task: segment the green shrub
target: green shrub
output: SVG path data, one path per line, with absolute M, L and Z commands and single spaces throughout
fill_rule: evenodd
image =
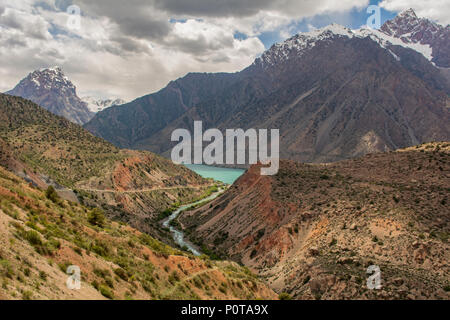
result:
M 39 234 L 35 231 L 33 231 L 35 230 L 25 231 L 24 236 L 25 240 L 27 240 L 31 245 L 35 246 L 39 246 L 43 244 Z
M 70 262 L 64 262 L 62 263 L 58 263 L 58 266 L 61 271 L 65 273 L 66 273 L 68 268 L 71 264 Z
M 22 295 L 22 299 L 25 300 L 31 300 L 32 296 L 32 292 L 27 290 L 28 291 L 24 291 Z
M 108 287 L 113 288 L 114 288 L 113 279 L 110 277 L 108 275 L 105 279 L 105 283 Z
M 0 260 L 0 275 L 2 275 L 8 278 L 12 279 L 14 275 L 14 272 L 8 260 Z
M 98 208 L 95 208 L 89 212 L 88 217 L 88 222 L 93 225 L 100 227 L 104 227 L 105 223 L 105 217 L 103 213 L 103 211 Z
M 115 270 L 114 268 L 114 273 L 120 278 L 125 281 L 128 281 L 128 277 L 124 269 L 120 268 L 116 268 Z
M 56 191 L 53 186 L 48 186 L 48 187 L 45 193 L 46 198 L 48 198 L 50 200 L 55 203 L 59 203 L 60 201 L 60 199 Z
M 102 278 L 105 278 L 111 275 L 110 271 L 108 269 L 104 269 L 94 268 L 93 273 Z
M 177 272 L 175 271 L 174 271 L 169 275 L 168 280 L 171 284 L 174 284 L 180 280 Z
M 105 242 L 103 242 L 99 240 L 95 240 L 95 243 L 91 244 L 91 246 L 90 250 L 103 257 L 108 257 L 111 251 L 109 245 Z
M 284 293 L 284 292 L 280 294 L 279 294 L 278 298 L 280 299 L 278 300 L 292 300 L 292 298 L 288 293 Z
M 39 276 L 42 280 L 46 281 L 47 279 L 47 274 L 43 271 L 39 271 Z
M 99 290 L 101 294 L 105 297 L 109 299 L 114 299 L 114 295 L 113 294 L 109 288 L 102 285 L 100 285 Z

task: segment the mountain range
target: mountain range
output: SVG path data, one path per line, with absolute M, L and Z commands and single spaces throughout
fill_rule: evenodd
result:
M 9 94 L 0 94 L 0 276 L 0 299 L 292 299 L 450 299 L 449 246 L 450 135 L 448 41 L 449 29 L 406 10 L 377 30 L 352 30 L 335 24 L 293 37 L 271 47 L 244 70 L 234 73 L 191 73 L 155 93 L 124 104 L 118 99 L 78 98 L 75 87 L 59 67 L 37 70 L 26 77 Z M 171 151 L 170 135 L 175 128 L 192 128 L 194 120 L 202 120 L 204 128 L 280 128 L 281 142 L 280 170 L 273 177 L 260 175 L 261 164 L 252 165 L 232 186 L 223 186 L 161 156 Z M 169 225 L 186 237 L 203 255 L 195 256 L 179 245 L 162 221 L 185 203 L 196 203 L 171 220 Z M 74 264 L 82 270 L 82 290 L 69 290 L 66 285 L 67 269 Z M 373 268 L 380 270 L 381 288 L 370 290 L 367 280 Z M 220 188 L 219 197 L 204 200 Z
M 202 120 L 204 129 L 251 128 L 280 129 L 280 158 L 309 162 L 330 162 L 359 156 L 372 152 L 392 150 L 426 142 L 450 139 L 449 115 L 448 41 L 450 26 L 443 27 L 426 19 L 418 18 L 411 9 L 384 24 L 380 30 L 360 29 L 354 31 L 335 24 L 312 32 L 298 34 L 282 43 L 275 44 L 250 66 L 240 72 L 231 74 L 223 73 L 216 74 L 194 73 L 172 82 L 159 92 L 142 97 L 122 106 L 109 108 L 99 113 L 85 125 L 88 130 L 120 147 L 150 150 L 168 156 L 174 144 L 170 142 L 171 133 L 178 128 L 193 130 L 193 120 Z

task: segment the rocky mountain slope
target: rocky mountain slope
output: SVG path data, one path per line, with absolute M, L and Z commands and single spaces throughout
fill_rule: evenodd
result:
M 82 100 L 86 103 L 88 108 L 91 112 L 96 113 L 101 111 L 112 106 L 118 106 L 126 103 L 126 101 L 122 99 L 119 98 L 115 99 L 95 99 L 97 98 L 86 96 L 88 97 L 83 97 Z
M 174 249 L 126 225 L 105 219 L 98 209 L 93 210 L 82 205 L 62 199 L 50 192 L 46 192 L 34 187 L 0 166 L 0 300 L 9 299 L 39 300 L 46 299 L 57 300 L 128 299 L 275 299 L 277 295 L 246 269 L 233 262 L 219 261 L 212 261 L 205 256 L 199 257 Z M 69 266 L 78 266 L 81 272 L 81 290 L 70 290 L 66 284 L 69 277 L 66 273 Z
M 169 123 L 177 118 L 199 102 L 217 95 L 225 88 L 236 81 L 237 76 L 232 74 L 223 74 L 191 73 L 185 77 L 169 83 L 167 87 L 156 93 L 145 96 L 120 106 L 115 106 L 98 113 L 90 122 L 85 125 L 86 129 L 120 147 L 131 148 L 135 148 L 139 142 L 151 136 L 168 125 Z M 152 148 L 147 148 L 147 150 L 152 150 Z
M 429 46 L 432 50 L 432 60 L 438 67 L 450 68 L 450 25 L 444 26 L 440 25 L 425 18 L 419 18 L 412 9 L 408 9 L 400 14 L 392 20 L 388 21 L 381 27 L 381 31 L 386 34 L 400 39 L 406 44 L 420 44 Z
M 328 164 L 303 164 L 291 161 L 282 161 L 278 174 L 274 176 L 260 176 L 260 168 L 254 165 L 221 197 L 203 208 L 183 213 L 179 221 L 194 242 L 215 252 L 219 256 L 232 258 L 247 265 L 262 275 L 277 292 L 286 292 L 298 299 L 450 299 L 450 281 L 449 271 L 450 251 L 450 212 L 448 207 L 450 184 L 450 142 L 426 144 L 394 152 L 370 154 L 361 158 Z M 382 289 L 368 290 L 366 268 L 376 264 L 381 269 Z
M 386 34 L 395 30 L 409 30 L 411 13 L 405 12 L 381 31 L 363 29 L 354 31 L 338 25 L 333 25 L 307 33 L 301 33 L 269 49 L 249 67 L 236 74 L 220 74 L 220 84 L 214 74 L 191 74 L 173 83 L 158 93 L 144 97 L 122 107 L 109 109 L 100 113 L 86 125 L 87 129 L 117 145 L 149 150 L 167 155 L 174 144 L 170 142 L 171 133 L 178 128 L 193 129 L 193 120 L 202 120 L 204 129 L 217 128 L 224 130 L 228 128 L 266 128 L 280 129 L 280 153 L 282 158 L 311 162 L 328 162 L 359 156 L 369 152 L 391 150 L 426 142 L 450 139 L 448 99 L 450 85 L 444 71 L 434 66 L 431 61 L 444 61 L 448 55 L 445 51 L 432 49 L 425 41 L 406 41 L 404 33 L 401 39 Z M 448 28 L 441 28 L 444 39 L 435 41 L 448 45 L 446 38 Z M 426 29 L 430 26 L 421 22 L 413 30 Z M 200 86 L 213 94 L 199 95 Z M 175 103 L 170 108 L 169 103 L 176 96 Z M 398 37 L 401 32 L 396 32 L 392 34 Z M 199 77 L 206 81 L 197 81 Z
M 150 153 L 130 150 L 121 150 L 101 139 L 94 136 L 81 127 L 53 114 L 26 99 L 0 94 L 0 140 L 2 148 L 2 164 L 36 185 L 42 187 L 43 183 L 54 185 L 60 194 L 66 193 L 74 201 L 78 200 L 88 205 L 102 207 L 110 218 L 116 218 L 128 222 L 142 231 L 148 232 L 160 237 L 163 232 L 160 227 L 153 226 L 159 213 L 177 203 L 189 201 L 202 195 L 212 184 L 183 166 L 175 165 L 170 161 Z M 76 197 L 71 190 L 77 192 Z
M 43 107 L 53 113 L 62 116 L 71 121 L 78 124 L 83 124 L 89 121 L 95 114 L 87 108 L 87 104 L 78 97 L 76 92 L 76 88 L 73 84 L 64 74 L 60 67 L 53 67 L 37 70 L 29 74 L 26 78 L 22 79 L 16 87 L 6 93 L 11 95 L 18 96 L 28 99 Z

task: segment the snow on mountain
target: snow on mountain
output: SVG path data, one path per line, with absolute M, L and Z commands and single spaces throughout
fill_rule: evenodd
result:
M 332 24 L 328 26 L 308 32 L 298 34 L 281 43 L 276 43 L 260 57 L 255 60 L 254 64 L 261 64 L 264 68 L 289 59 L 292 54 L 300 56 L 307 50 L 312 48 L 320 41 L 325 41 L 337 37 L 353 37 L 354 35 L 351 30 L 343 26 L 336 24 Z
M 446 29 L 442 26 L 425 18 L 419 18 L 411 8 L 399 14 L 396 18 L 385 23 L 383 27 L 381 28 L 382 32 L 394 37 L 399 38 L 406 43 L 421 43 L 430 44 L 430 40 L 440 36 L 440 32 Z
M 37 88 L 43 88 L 48 90 L 52 89 L 56 89 L 68 91 L 75 91 L 76 89 L 72 82 L 65 76 L 60 67 L 56 66 L 48 68 L 42 68 L 33 72 L 26 78 L 21 81 L 21 83 L 30 82 Z
M 444 26 L 424 18 L 419 18 L 411 8 L 401 13 L 393 19 L 387 22 L 381 27 L 380 31 L 388 35 L 399 39 L 406 44 L 419 44 L 429 46 L 431 51 L 431 59 L 437 66 L 449 68 L 450 66 L 450 25 Z
M 30 100 L 57 115 L 62 116 L 75 123 L 80 124 L 84 124 L 93 117 L 93 113 L 88 109 L 86 105 L 77 95 L 75 86 L 64 74 L 60 67 L 57 66 L 53 67 L 40 69 L 33 72 L 19 82 L 13 90 L 6 92 L 8 94 L 25 98 Z
M 396 45 L 412 49 L 422 54 L 427 60 L 431 61 L 433 57 L 432 56 L 432 49 L 429 45 L 425 44 L 415 43 L 410 42 L 408 43 L 403 42 L 401 39 L 394 37 L 388 35 L 378 30 L 362 28 L 354 31 L 355 35 L 361 38 L 369 37 L 373 40 L 380 44 L 383 48 L 387 49 L 391 45 Z
M 98 99 L 93 97 L 87 96 L 88 97 L 83 97 L 82 99 L 87 105 L 88 109 L 92 112 L 96 113 L 101 111 L 112 106 L 125 104 L 127 102 L 124 100 L 119 98 L 107 99 Z
M 281 43 L 275 44 L 260 57 L 255 60 L 254 64 L 259 65 L 265 68 L 287 60 L 293 56 L 297 57 L 302 55 L 308 50 L 314 47 L 319 41 L 329 41 L 334 38 L 341 37 L 353 38 L 354 37 L 364 38 L 368 37 L 390 52 L 396 59 L 400 59 L 388 49 L 390 45 L 397 45 L 412 49 L 420 53 L 427 59 L 434 62 L 436 55 L 434 54 L 433 47 L 440 40 L 444 42 L 444 46 L 448 47 L 448 37 L 449 25 L 445 28 L 437 24 L 426 19 L 422 19 L 418 18 L 412 9 L 399 13 L 399 16 L 385 24 L 382 29 L 378 30 L 364 28 L 353 30 L 337 24 L 332 24 L 323 28 L 304 33 L 300 33 Z

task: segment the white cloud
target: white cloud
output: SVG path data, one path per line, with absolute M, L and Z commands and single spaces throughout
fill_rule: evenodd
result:
M 387 10 L 397 12 L 412 8 L 413 8 L 419 17 L 426 17 L 435 20 L 444 25 L 450 24 L 450 0 L 383 0 L 379 5 Z
M 0 91 L 9 90 L 22 78 L 35 69 L 47 66 L 61 65 L 66 74 L 77 86 L 80 96 L 89 95 L 115 96 L 130 99 L 158 90 L 169 82 L 190 72 L 234 72 L 246 67 L 265 49 L 258 37 L 263 32 L 276 31 L 285 39 L 295 31 L 291 29 L 292 23 L 319 14 L 348 11 L 353 8 L 361 8 L 368 5 L 369 0 L 224 0 L 219 2 L 208 0 L 127 0 L 76 0 L 82 11 L 80 30 L 67 29 L 67 21 L 70 16 L 65 11 L 71 0 L 24 0 L 20 1 L 0 0 L 0 62 Z M 240 40 L 233 36 L 238 32 L 247 36 Z

